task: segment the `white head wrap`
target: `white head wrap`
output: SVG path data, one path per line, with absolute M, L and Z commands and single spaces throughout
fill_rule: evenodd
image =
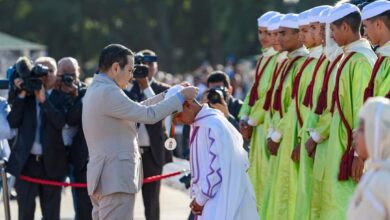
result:
M 381 168 L 385 167 L 390 169 L 390 100 L 386 98 L 380 97 L 375 97 L 367 100 L 361 110 L 359 114 L 360 118 L 364 120 L 364 125 L 366 145 L 367 150 L 373 166 L 373 168 Z
M 324 10 L 328 9 L 328 10 L 332 8 L 331 6 L 325 5 L 320 5 L 322 6 L 318 6 L 311 9 L 308 16 L 309 23 L 319 22 L 322 23 L 326 23 L 320 21 L 321 14 Z
M 352 4 L 348 3 L 341 3 L 343 4 L 336 5 L 330 12 L 328 16 L 327 23 L 331 24 L 332 23 L 340 19 L 345 17 L 350 14 L 354 12 L 359 12 L 360 14 L 360 9 L 356 6 Z
M 262 27 L 267 28 L 268 26 L 268 21 L 274 16 L 278 14 L 279 14 L 279 12 L 273 11 L 269 11 L 265 13 L 257 19 L 258 25 L 258 27 Z
M 383 13 L 389 10 L 390 10 L 390 1 L 386 0 L 377 0 L 364 6 L 363 10 L 362 11 L 362 20 L 365 20 L 374 17 Z
M 278 29 L 281 21 L 284 15 L 280 14 L 278 15 L 276 15 L 271 18 L 268 23 L 268 27 L 267 30 L 270 31 L 274 31 Z
M 289 13 L 288 13 L 281 19 L 280 26 L 278 27 L 282 27 L 294 29 L 299 29 L 298 16 L 297 14 Z
M 310 10 L 305 10 L 307 11 L 304 11 L 299 14 L 298 15 L 298 22 L 299 26 L 309 25 L 310 21 L 309 23 L 309 18 Z

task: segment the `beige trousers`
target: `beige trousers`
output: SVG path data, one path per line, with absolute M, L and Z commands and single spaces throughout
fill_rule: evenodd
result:
M 133 216 L 135 199 L 135 194 L 123 193 L 115 193 L 103 196 L 99 195 L 96 193 L 90 196 L 93 205 L 92 216 L 93 220 L 133 220 Z

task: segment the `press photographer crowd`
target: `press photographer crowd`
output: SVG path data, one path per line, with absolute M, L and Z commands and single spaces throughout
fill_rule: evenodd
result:
M 180 181 L 190 190 L 189 219 L 218 220 L 222 219 L 241 220 L 297 220 L 390 219 L 390 131 L 390 1 L 341 1 L 333 6 L 326 5 L 316 6 L 298 14 L 269 11 L 257 18 L 258 37 L 263 51 L 255 61 L 242 59 L 237 62 L 229 58 L 225 66 L 220 64 L 215 67 L 205 62 L 193 72 L 171 74 L 158 71 L 158 61 L 162 58 L 148 48 L 135 53 L 124 45 L 111 43 L 102 49 L 93 78 L 80 79 L 81 69 L 76 58 L 66 57 L 56 60 L 50 57 L 40 57 L 33 61 L 21 56 L 7 72 L 7 81 L 1 81 L 2 88 L 8 89 L 8 99 L 0 98 L 0 155 L 7 160 L 8 192 L 17 201 L 19 219 L 33 220 L 38 195 L 44 219 L 60 220 L 61 186 L 68 177 L 72 184 L 75 219 L 133 219 L 136 195 L 141 190 L 146 220 L 160 220 L 160 194 L 163 166 L 177 157 L 190 161 L 190 174 L 181 176 Z

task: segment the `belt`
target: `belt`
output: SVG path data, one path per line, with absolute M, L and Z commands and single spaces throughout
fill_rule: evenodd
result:
M 30 156 L 33 160 L 37 162 L 41 162 L 43 157 L 44 156 L 40 155 L 30 154 Z

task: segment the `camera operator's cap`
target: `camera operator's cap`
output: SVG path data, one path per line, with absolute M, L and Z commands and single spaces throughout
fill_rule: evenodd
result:
M 292 13 L 287 13 L 281 20 L 279 28 L 280 27 L 290 28 L 293 29 L 299 29 L 298 16 L 298 14 Z
M 327 23 L 330 24 L 340 19 L 345 17 L 350 14 L 355 12 L 359 12 L 360 14 L 360 9 L 356 6 L 352 4 L 348 3 L 344 3 L 337 5 L 331 10 L 327 19 Z
M 274 11 L 269 11 L 265 13 L 257 19 L 258 24 L 258 28 L 259 27 L 267 28 L 268 24 L 268 21 L 274 16 L 281 13 Z
M 310 10 L 305 10 L 307 11 L 304 11 L 299 14 L 298 15 L 298 22 L 299 26 L 302 26 L 309 25 L 310 21 L 309 23 L 309 16 Z
M 390 2 L 386 0 L 380 0 L 367 4 L 362 10 L 362 20 L 370 19 L 371 18 L 381 14 L 389 10 L 390 10 Z
M 283 14 L 280 14 L 273 16 L 268 23 L 268 27 L 267 30 L 270 31 L 274 31 L 278 29 L 282 18 L 283 18 L 284 15 Z
M 314 23 L 316 22 L 325 23 L 320 21 L 321 13 L 323 11 L 327 9 L 331 9 L 332 7 L 328 5 L 320 5 L 322 6 L 317 6 L 311 9 L 310 10 L 308 17 L 309 24 L 310 23 Z
M 164 145 L 167 150 L 173 150 L 176 148 L 177 144 L 176 140 L 174 139 L 175 133 L 175 128 L 176 124 L 175 123 L 174 116 L 170 115 L 165 118 L 164 122 L 167 133 L 168 138 L 165 142 Z M 165 99 L 166 100 L 167 99 L 173 96 L 174 96 L 184 88 L 184 87 L 180 85 L 176 85 L 167 90 L 164 100 Z
M 329 7 L 331 8 L 325 9 L 322 11 L 321 12 L 319 16 L 319 22 L 323 24 L 325 24 L 329 15 L 330 11 L 334 8 L 333 7 Z

